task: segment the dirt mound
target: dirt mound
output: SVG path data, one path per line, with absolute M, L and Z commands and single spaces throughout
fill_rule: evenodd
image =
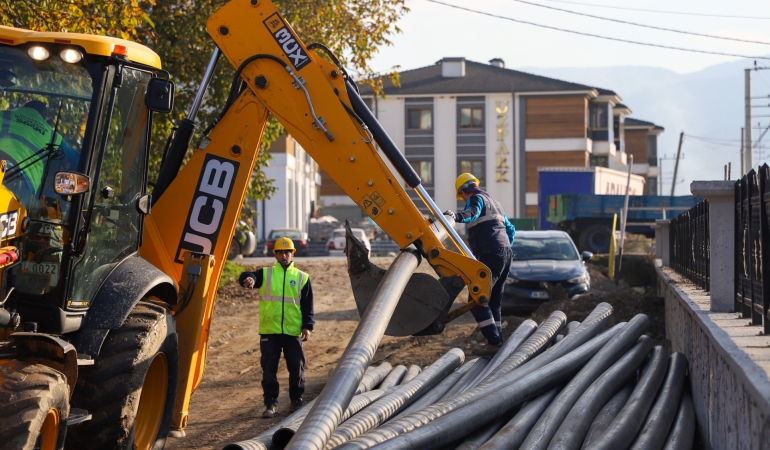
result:
M 545 303 L 532 314 L 532 319 L 539 323 L 546 319 L 553 311 L 559 310 L 565 313 L 570 321 L 582 321 L 601 302 L 609 303 L 615 309 L 610 321 L 612 325 L 629 320 L 637 314 L 646 314 L 650 319 L 650 327 L 647 333 L 658 345 L 670 346 L 666 343 L 664 317 L 665 311 L 663 298 L 656 295 L 655 288 L 648 272 L 655 269 L 642 257 L 632 259 L 628 262 L 624 259 L 625 266 L 617 283 L 607 278 L 607 267 L 600 264 L 588 263 L 588 268 L 591 278 L 591 291 L 573 300 L 564 296 Z

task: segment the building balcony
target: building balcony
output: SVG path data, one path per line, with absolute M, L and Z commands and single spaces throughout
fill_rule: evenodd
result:
M 616 158 L 617 152 L 614 142 L 604 141 L 593 141 L 592 146 L 592 151 L 593 155 L 598 156 L 608 156 Z

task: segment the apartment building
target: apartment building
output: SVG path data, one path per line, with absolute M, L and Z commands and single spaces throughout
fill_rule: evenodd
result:
M 511 217 L 537 217 L 538 167 L 589 167 L 596 166 L 627 170 L 628 152 L 634 155 L 633 172 L 647 178 L 648 186 L 656 186 L 657 169 L 655 160 L 657 136 L 664 128 L 630 118 L 631 111 L 613 91 L 507 69 L 502 59 L 493 59 L 487 64 L 461 58 L 444 58 L 431 66 L 400 72 L 400 87 L 385 81 L 385 98 L 374 96 L 369 86 L 362 86 L 362 95 L 376 116 L 423 180 L 423 185 L 442 209 L 460 207 L 454 195 L 454 180 L 459 173 L 470 172 L 480 178 L 483 188 L 500 201 Z M 331 180 L 322 173 L 319 202 L 325 205 L 354 205 Z M 421 205 L 416 196 L 408 190 L 417 204 Z

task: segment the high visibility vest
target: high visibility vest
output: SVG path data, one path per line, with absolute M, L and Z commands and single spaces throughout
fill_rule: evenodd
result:
M 53 130 L 37 111 L 31 108 L 20 108 L 14 111 L 5 111 L 0 114 L 0 159 L 9 159 L 14 166 L 21 165 L 25 167 L 22 172 L 34 193 L 37 192 L 43 180 L 44 159 L 32 156 L 50 143 Z M 62 136 L 57 133 L 53 145 L 62 145 Z M 36 162 L 30 165 L 32 161 Z
M 472 252 L 487 252 L 499 248 L 510 247 L 510 241 L 506 233 L 505 222 L 505 213 L 500 203 L 483 190 L 480 190 L 473 195 L 480 197 L 483 201 L 483 206 L 479 217 L 475 220 L 467 224 L 467 239 Z M 470 205 L 470 198 L 467 204 Z
M 260 304 L 259 309 L 259 334 L 284 334 L 294 336 L 300 336 L 302 327 L 302 313 L 300 303 L 301 290 L 308 281 L 309 276 L 295 267 L 293 262 L 284 270 L 280 263 L 276 262 L 275 266 L 263 268 L 263 281 L 259 291 Z

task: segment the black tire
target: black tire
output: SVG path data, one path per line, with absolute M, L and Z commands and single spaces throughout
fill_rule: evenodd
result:
M 65 377 L 62 373 L 44 365 L 14 360 L 0 360 L 0 450 L 62 449 L 67 431 L 67 419 L 69 415 L 69 388 Z
M 231 242 L 231 246 L 229 248 L 227 256 L 227 260 L 233 260 L 237 258 L 241 255 L 241 247 L 239 243 L 234 238 Z
M 605 225 L 595 224 L 588 227 L 580 233 L 580 237 L 579 240 L 582 251 L 588 251 L 595 254 L 600 253 L 608 253 L 612 236 L 610 228 Z
M 91 420 L 71 428 L 66 448 L 74 450 L 113 450 L 120 449 L 159 450 L 163 448 L 170 428 L 178 373 L 178 338 L 173 317 L 165 307 L 142 301 L 136 305 L 120 328 L 110 331 L 93 366 L 82 367 L 72 402 L 73 406 L 87 410 L 94 416 Z M 152 413 L 146 413 L 147 409 L 139 410 L 144 404 Z M 161 371 L 165 362 L 166 372 Z M 141 396 L 146 391 L 148 396 Z

